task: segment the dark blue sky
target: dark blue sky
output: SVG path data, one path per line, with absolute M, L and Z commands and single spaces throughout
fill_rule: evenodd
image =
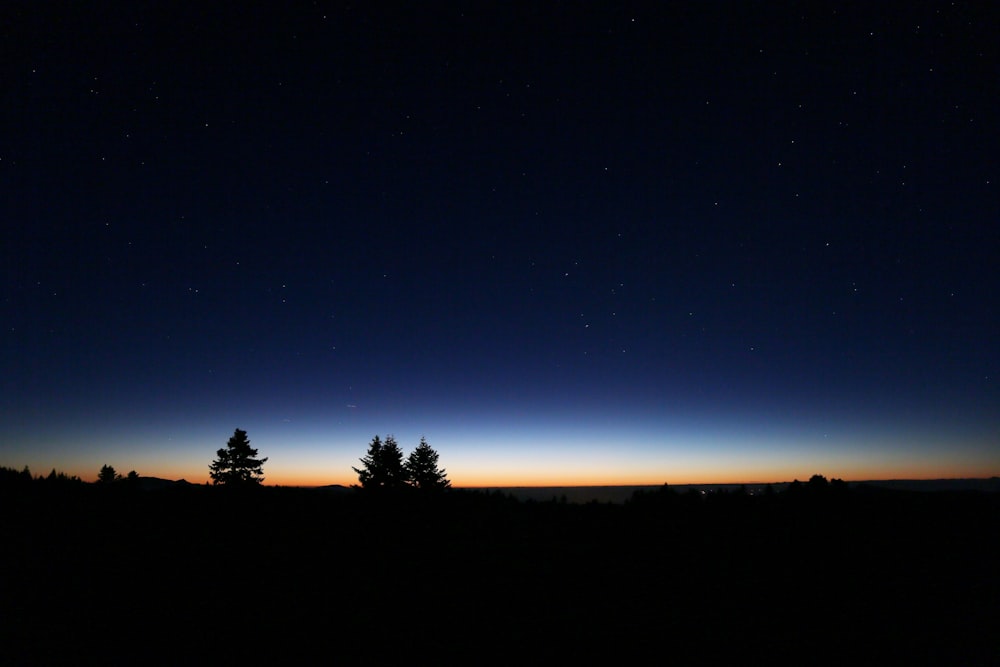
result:
M 938 3 L 865 7 L 852 3 L 525 3 L 429 3 L 408 9 L 316 3 L 267 10 L 232 2 L 190 7 L 140 1 L 129 6 L 23 3 L 3 9 L 0 179 L 4 281 L 0 463 L 44 472 L 53 466 L 91 479 L 103 463 L 144 474 L 204 481 L 208 464 L 236 427 L 247 430 L 272 483 L 348 483 L 372 435 L 393 433 L 407 451 L 426 435 L 456 485 L 777 481 L 819 473 L 846 478 L 988 476 L 1000 472 L 1000 396 L 997 389 L 998 134 L 998 13 L 985 5 Z

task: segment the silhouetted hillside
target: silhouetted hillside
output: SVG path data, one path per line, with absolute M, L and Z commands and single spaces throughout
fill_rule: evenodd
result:
M 613 485 L 607 486 L 489 487 L 469 490 L 496 491 L 510 495 L 520 500 L 548 501 L 553 500 L 574 503 L 604 502 L 619 503 L 626 502 L 637 492 L 649 492 L 658 490 L 659 485 Z M 850 486 L 864 485 L 883 488 L 920 491 L 936 491 L 941 490 L 956 491 L 967 490 L 1000 493 L 1000 478 L 995 477 L 987 479 L 896 480 L 876 480 L 846 483 Z M 765 493 L 769 486 L 772 491 L 782 491 L 792 482 L 781 482 L 770 484 L 693 484 L 671 485 L 677 492 L 697 491 L 701 493 L 734 492 L 744 490 L 752 495 Z
M 147 491 L 156 491 L 190 484 L 185 480 L 170 480 L 153 477 L 140 476 L 137 481 L 137 485 L 140 490 Z
M 679 662 L 757 661 L 810 656 L 809 662 L 861 662 L 987 664 L 998 656 L 994 606 L 1000 592 L 995 557 L 1000 524 L 1000 495 L 980 492 L 919 492 L 840 484 L 820 478 L 759 494 L 660 487 L 620 504 L 518 501 L 506 493 L 453 490 L 437 497 L 415 493 L 363 493 L 353 489 L 225 488 L 165 483 L 153 493 L 125 486 L 104 489 L 97 485 L 4 487 L 3 561 L 2 603 L 7 635 L 21 640 L 6 647 L 12 664 L 25 664 L 11 652 L 25 648 L 30 662 L 52 663 L 72 654 L 94 654 L 108 638 L 124 637 L 163 656 L 243 656 L 289 660 L 321 653 L 339 661 L 370 663 L 570 662 L 611 654 L 624 663 L 664 654 Z

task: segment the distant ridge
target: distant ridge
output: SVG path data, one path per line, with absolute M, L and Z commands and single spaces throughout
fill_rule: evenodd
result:
M 458 490 L 492 493 L 497 492 L 511 496 L 521 501 L 549 502 L 553 500 L 571 503 L 623 503 L 630 499 L 636 491 L 656 491 L 665 485 L 653 485 L 540 486 L 480 487 L 454 487 Z M 1000 493 L 1000 476 L 987 478 L 912 480 L 903 479 L 850 481 L 846 483 L 852 488 L 865 487 L 904 491 L 931 492 L 956 491 Z M 669 488 L 681 494 L 693 490 L 705 493 L 718 492 L 732 492 L 742 488 L 751 494 L 762 493 L 768 487 L 777 492 L 784 491 L 792 482 L 720 484 L 666 484 Z M 184 479 L 170 480 L 154 477 L 139 477 L 139 488 L 145 491 L 153 491 L 194 485 Z M 345 494 L 352 491 L 353 487 L 336 484 L 309 487 L 264 485 L 270 488 L 285 488 L 336 494 Z M 804 484 L 809 480 L 797 480 Z
M 653 491 L 661 489 L 662 485 L 550 486 L 477 487 L 467 490 L 487 492 L 499 492 L 523 501 L 528 500 L 543 502 L 554 500 L 575 503 L 602 502 L 622 503 L 630 499 L 636 491 Z M 918 480 L 869 480 L 846 482 L 852 489 L 858 486 L 906 491 L 934 492 L 945 491 L 969 491 L 993 493 L 1000 493 L 1000 477 L 987 478 Z M 693 490 L 705 493 L 716 492 L 731 492 L 742 488 L 752 494 L 761 493 L 768 487 L 777 492 L 785 490 L 792 482 L 718 484 L 667 484 L 669 488 L 679 493 L 684 493 Z M 800 483 L 806 483 L 809 479 L 801 479 Z
M 138 481 L 138 485 L 141 490 L 146 491 L 152 491 L 184 486 L 192 485 L 184 479 L 176 480 L 170 480 L 154 477 L 139 476 Z
M 339 484 L 328 485 L 313 487 L 295 487 L 298 488 L 307 488 L 313 490 L 335 493 L 345 493 L 351 491 L 351 487 L 344 486 Z
M 1000 477 L 995 476 L 990 478 L 978 479 L 946 479 L 924 480 L 877 480 L 857 482 L 849 482 L 850 486 L 863 485 L 891 489 L 918 491 L 974 491 L 994 493 L 1000 493 Z

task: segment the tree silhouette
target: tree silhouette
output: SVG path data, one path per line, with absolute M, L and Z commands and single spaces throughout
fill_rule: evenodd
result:
M 423 436 L 419 444 L 409 456 L 405 464 L 406 473 L 411 484 L 416 488 L 427 491 L 447 489 L 450 485 L 450 481 L 446 478 L 446 471 L 438 467 L 439 455 L 426 441 Z
M 9 468 L 5 466 L 0 466 L 0 488 L 8 484 L 14 487 L 23 487 L 30 484 L 34 481 L 28 466 L 26 466 L 20 471 L 13 468 Z
M 105 464 L 100 470 L 98 476 L 98 482 L 104 484 L 110 484 L 121 478 L 120 475 L 117 475 L 115 470 L 111 465 Z
M 69 483 L 78 484 L 83 482 L 77 475 L 68 475 L 63 472 L 57 472 L 54 467 L 46 478 L 39 477 L 39 480 L 42 480 L 47 483 L 52 484 L 64 485 Z
M 351 468 L 358 474 L 361 487 L 365 489 L 392 489 L 404 487 L 407 481 L 407 475 L 403 458 L 403 454 L 393 436 L 388 435 L 383 443 L 377 434 L 371 442 L 366 456 L 361 459 L 362 468 Z
M 262 466 L 269 459 L 257 459 L 258 450 L 250 447 L 250 442 L 245 431 L 236 428 L 226 447 L 217 451 L 217 459 L 210 464 L 210 476 L 214 485 L 228 485 L 232 486 L 251 485 L 259 485 L 264 480 Z

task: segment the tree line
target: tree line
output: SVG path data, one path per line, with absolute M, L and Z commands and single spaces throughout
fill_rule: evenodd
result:
M 358 475 L 360 487 L 366 490 L 385 490 L 411 488 L 427 491 L 443 490 L 451 487 L 445 470 L 438 466 L 439 456 L 423 436 L 415 449 L 404 459 L 403 453 L 394 437 L 390 434 L 383 441 L 377 433 L 369 445 L 366 456 L 360 459 L 362 466 L 358 468 L 351 467 Z M 213 485 L 243 486 L 248 485 L 260 485 L 264 480 L 263 465 L 268 459 L 258 458 L 258 450 L 251 447 L 246 431 L 237 428 L 225 447 L 217 450 L 217 457 L 210 465 L 210 475 Z
M 34 476 L 27 465 L 20 470 L 4 466 L 0 466 L 0 483 L 7 484 L 14 486 L 32 483 L 43 483 L 64 485 L 67 484 L 84 484 L 83 480 L 79 477 L 75 475 L 69 475 L 53 468 L 47 476 L 43 475 Z
M 410 488 L 426 491 L 440 491 L 451 487 L 445 469 L 438 467 L 439 456 L 423 436 L 414 450 L 406 458 L 393 435 L 388 435 L 384 441 L 376 434 L 368 448 L 367 454 L 361 460 L 361 468 L 352 468 L 358 475 L 360 488 L 367 490 L 386 490 Z M 258 458 L 258 450 L 252 447 L 246 431 L 237 427 L 225 446 L 217 450 L 216 457 L 209 465 L 211 484 L 219 486 L 260 486 L 264 480 L 263 466 L 269 457 Z M 134 469 L 125 476 L 118 473 L 112 465 L 104 464 L 98 472 L 97 483 L 103 485 L 125 482 L 136 482 L 140 476 Z M 33 481 L 27 465 L 22 471 L 0 467 L 0 478 L 13 482 Z M 50 481 L 83 483 L 78 476 L 71 477 L 54 469 L 48 478 L 38 477 Z

